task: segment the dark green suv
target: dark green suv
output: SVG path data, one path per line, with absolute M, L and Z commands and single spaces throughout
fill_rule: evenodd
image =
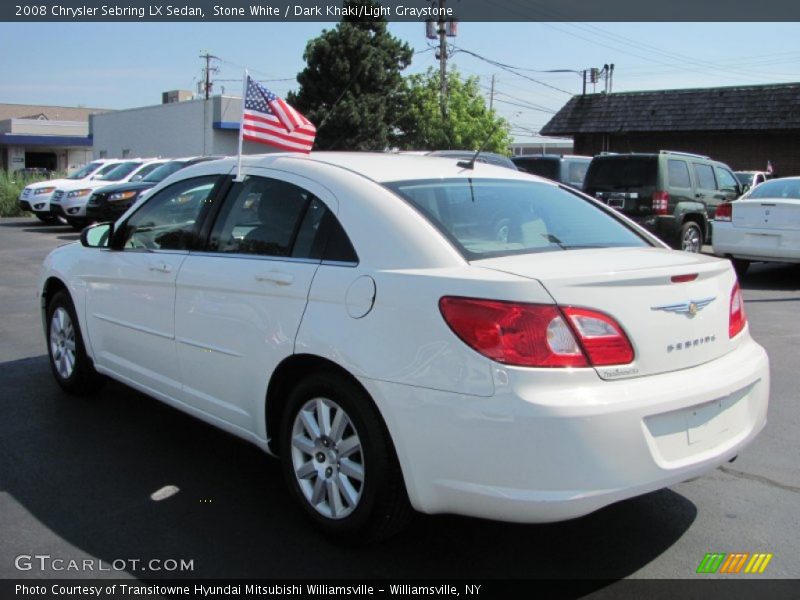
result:
M 584 192 L 618 210 L 650 231 L 675 248 L 692 252 L 700 252 L 703 244 L 710 240 L 712 220 L 718 205 L 738 198 L 741 194 L 741 187 L 729 166 L 705 156 L 671 151 L 655 153 L 604 154 L 593 157 L 584 182 Z

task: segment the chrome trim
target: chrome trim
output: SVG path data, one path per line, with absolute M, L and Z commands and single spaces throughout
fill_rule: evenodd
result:
M 685 302 L 651 307 L 651 310 L 661 310 L 678 314 L 684 314 L 688 317 L 694 317 L 699 311 L 703 309 L 716 299 L 716 296 L 699 300 L 692 300 Z
M 181 338 L 176 340 L 180 343 L 192 347 L 200 349 L 207 352 L 214 352 L 238 358 L 241 358 L 245 355 L 218 347 L 211 346 L 190 340 Z

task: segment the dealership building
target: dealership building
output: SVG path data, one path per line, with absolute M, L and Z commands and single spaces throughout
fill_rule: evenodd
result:
M 54 171 L 71 171 L 78 168 L 93 158 L 92 140 L 89 134 L 89 119 L 91 115 L 105 112 L 107 109 L 17 104 L 0 104 L 0 170 L 16 171 L 25 168 L 42 168 Z
M 238 97 L 222 95 L 213 96 L 208 99 L 191 99 L 191 92 L 177 91 L 164 92 L 161 104 L 93 115 L 90 121 L 90 134 L 92 139 L 95 158 L 158 157 L 174 157 L 204 155 L 236 155 L 238 150 L 238 139 L 242 110 L 242 100 Z M 250 154 L 269 152 L 271 147 L 244 141 L 243 153 Z

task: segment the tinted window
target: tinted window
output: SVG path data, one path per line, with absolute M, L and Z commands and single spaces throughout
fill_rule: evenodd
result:
M 720 189 L 734 190 L 738 190 L 738 184 L 736 179 L 732 173 L 724 169 L 717 167 L 715 170 Z
M 736 172 L 735 175 L 741 185 L 751 185 L 754 175 L 753 173 L 740 172 Z
M 125 248 L 159 249 L 182 250 L 190 248 L 194 243 L 197 232 L 197 224 L 217 180 L 217 176 L 207 176 L 182 181 L 165 188 L 145 202 L 127 221 L 124 228 L 123 241 Z
M 668 183 L 670 187 L 690 188 L 691 186 L 690 177 L 687 162 L 680 160 L 670 159 L 668 162 Z
M 519 169 L 528 173 L 540 176 L 555 181 L 559 181 L 559 161 L 550 159 L 522 158 L 518 158 L 513 160 Z
M 646 242 L 616 219 L 581 196 L 548 184 L 524 181 L 485 179 L 450 179 L 441 180 L 402 181 L 384 185 L 409 201 L 418 209 L 470 260 L 507 255 L 590 247 L 647 246 Z
M 694 163 L 693 165 L 699 188 L 703 189 L 712 190 L 716 190 L 716 180 L 715 180 L 712 167 L 708 165 Z
M 657 162 L 656 157 L 600 157 L 593 160 L 590 166 L 585 183 L 587 189 L 591 187 L 620 190 L 638 187 L 656 186 Z
M 781 198 L 800 199 L 800 179 L 777 179 L 764 182 L 751 190 L 747 196 L 750 198 L 769 198 L 776 199 Z
M 293 244 L 306 211 L 314 197 L 310 192 L 289 183 L 269 178 L 249 177 L 244 183 L 233 187 L 217 220 L 210 244 L 210 249 L 217 252 L 279 256 L 290 256 Z
M 583 160 L 579 161 L 573 160 L 565 160 L 564 163 L 566 174 L 564 182 L 578 188 L 582 188 L 590 162 L 589 160 Z

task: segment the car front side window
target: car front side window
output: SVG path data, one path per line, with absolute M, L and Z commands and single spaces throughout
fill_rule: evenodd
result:
M 123 228 L 121 244 L 124 249 L 177 250 L 185 250 L 191 247 L 198 233 L 197 226 L 204 208 L 207 204 L 219 176 L 214 175 L 188 179 L 174 184 L 162 190 L 152 197 L 128 219 Z

